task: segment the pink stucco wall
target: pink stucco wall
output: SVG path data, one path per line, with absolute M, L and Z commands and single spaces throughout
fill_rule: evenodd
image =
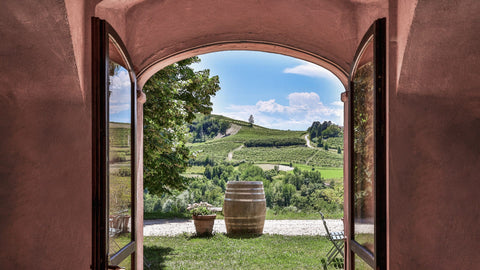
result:
M 199 1 L 106 0 L 98 4 L 95 0 L 73 1 L 3 1 L 0 5 L 0 143 L 0 237 L 2 244 L 0 255 L 0 269 L 88 269 L 91 261 L 91 177 L 90 16 L 96 15 L 106 19 L 114 26 L 126 43 L 138 74 L 149 74 L 179 55 L 187 57 L 210 45 L 207 50 L 220 50 L 223 42 L 240 48 L 274 51 L 312 60 L 317 56 L 330 61 L 340 71 L 348 71 L 360 38 L 376 18 L 386 16 L 388 25 L 388 204 L 388 269 L 473 269 L 480 264 L 476 251 L 479 247 L 480 202 L 477 170 L 480 166 L 480 96 L 477 67 L 480 62 L 480 16 L 480 2 L 473 0 L 446 1 L 387 0 L 245 1 Z M 239 46 L 239 41 L 254 41 Z
M 399 68 L 398 88 L 390 88 L 389 183 L 390 269 L 476 269 L 480 263 L 480 258 L 477 254 L 480 247 L 480 235 L 478 225 L 480 221 L 480 191 L 478 171 L 480 166 L 480 96 L 477 66 L 480 62 L 480 16 L 480 1 L 418 1 L 415 7 L 407 40 L 401 39 L 404 46 L 403 62 Z M 405 13 L 411 12 L 406 8 Z
M 0 269 L 89 269 L 91 260 L 91 129 L 89 88 L 83 89 L 74 50 L 65 3 L 61 1 L 2 1 L 0 5 L 0 200 Z M 86 47 L 83 42 L 78 47 Z

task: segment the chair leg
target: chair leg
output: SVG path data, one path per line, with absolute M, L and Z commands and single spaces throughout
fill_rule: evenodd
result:
M 329 265 L 338 254 L 339 253 L 338 250 L 335 249 L 334 252 L 332 252 L 328 258 L 328 263 Z
M 334 241 L 333 244 L 335 248 L 342 256 L 343 258 L 344 256 L 343 249 L 344 243 L 343 239 L 340 243 Z
M 336 250 L 335 245 L 334 247 L 333 245 L 327 253 L 327 257 L 328 257 Z
M 342 258 L 344 258 L 343 250 L 344 242 L 342 241 L 339 243 L 335 241 L 332 241 L 333 246 L 330 249 L 327 253 L 327 259 L 325 263 L 324 264 L 324 269 L 326 269 L 328 265 L 329 265 L 336 260 L 335 259 L 339 253 L 340 255 L 341 253 Z

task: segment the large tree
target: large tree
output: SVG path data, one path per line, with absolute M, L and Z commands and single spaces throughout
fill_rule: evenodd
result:
M 186 125 L 194 120 L 196 113 L 210 114 L 212 110 L 211 98 L 220 89 L 218 76 L 210 77 L 209 70 L 194 71 L 189 65 L 200 62 L 199 57 L 193 57 L 176 63 L 164 68 L 151 77 L 145 85 L 143 89 L 147 97 L 147 101 L 144 105 L 144 186 L 150 193 L 160 195 L 176 189 L 185 189 L 188 180 L 180 174 L 186 170 L 189 159 L 193 156 L 185 144 L 188 132 Z

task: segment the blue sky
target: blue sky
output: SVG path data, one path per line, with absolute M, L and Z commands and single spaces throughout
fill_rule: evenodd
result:
M 109 114 L 110 122 L 114 122 L 131 123 L 131 83 L 128 71 L 124 68 L 122 66 L 118 66 L 113 76 L 109 76 L 111 94 L 109 98 L 110 99 L 109 108 Z
M 275 129 L 306 130 L 313 121 L 331 121 L 343 126 L 343 104 L 340 100 L 341 93 L 346 90 L 336 76 L 327 70 L 317 65 L 291 57 L 276 54 L 246 51 L 226 51 L 200 55 L 201 63 L 192 66 L 196 69 L 210 69 L 210 74 L 219 76 L 221 89 L 213 99 L 213 113 L 227 116 L 236 119 L 247 121 L 250 114 L 254 116 L 255 124 Z

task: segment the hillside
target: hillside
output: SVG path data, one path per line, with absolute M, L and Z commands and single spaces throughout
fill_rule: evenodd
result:
M 334 167 L 341 168 L 343 164 L 343 155 L 337 153 L 337 149 L 327 150 L 321 147 L 307 148 L 305 138 L 307 131 L 295 131 L 271 129 L 256 125 L 251 126 L 248 122 L 232 119 L 224 116 L 216 115 L 211 115 L 209 120 L 218 121 L 224 121 L 230 125 L 234 125 L 240 128 L 237 133 L 229 136 L 213 138 L 199 143 L 192 143 L 188 145 L 196 154 L 195 164 L 201 165 L 207 158 L 212 159 L 216 162 L 229 161 L 236 163 L 246 161 L 256 163 L 268 163 L 289 165 L 300 164 L 316 167 Z M 337 146 L 343 139 L 339 138 L 330 138 L 326 141 L 331 141 L 331 144 Z

